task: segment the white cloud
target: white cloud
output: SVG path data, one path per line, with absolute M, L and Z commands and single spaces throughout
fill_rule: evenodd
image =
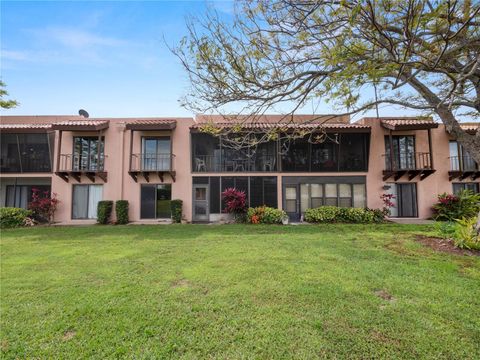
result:
M 111 37 L 104 36 L 88 31 L 75 28 L 63 27 L 47 27 L 49 28 L 41 29 L 29 30 L 40 42 L 53 42 L 62 45 L 67 48 L 80 49 L 95 47 L 117 47 L 126 45 L 128 42 L 124 40 Z

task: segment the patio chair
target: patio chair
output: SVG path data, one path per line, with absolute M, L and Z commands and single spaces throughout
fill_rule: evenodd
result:
M 195 163 L 196 171 L 198 172 L 202 171 L 206 172 L 207 171 L 206 166 L 205 159 L 195 158 Z

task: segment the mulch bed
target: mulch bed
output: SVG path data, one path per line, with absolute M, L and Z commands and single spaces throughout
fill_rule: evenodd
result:
M 436 251 L 459 255 L 474 256 L 480 256 L 480 251 L 478 250 L 458 249 L 460 248 L 455 247 L 453 241 L 448 239 L 444 239 L 431 237 L 421 236 L 423 235 L 416 235 L 416 241 L 421 243 L 426 246 Z

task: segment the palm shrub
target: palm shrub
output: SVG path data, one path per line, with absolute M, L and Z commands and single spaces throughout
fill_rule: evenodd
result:
M 438 202 L 433 206 L 434 214 L 433 218 L 436 220 L 454 221 L 456 219 L 476 217 L 480 210 L 480 194 L 476 194 L 470 190 L 462 190 L 457 195 L 445 193 L 438 195 Z
M 0 208 L 0 228 L 4 229 L 5 228 L 12 228 L 24 226 L 29 218 L 32 214 L 32 211 L 20 208 L 8 207 Z
M 113 207 L 113 201 L 107 200 L 102 200 L 104 201 L 99 201 L 97 205 L 97 223 L 102 224 L 108 224 L 110 221 L 111 216 Z
M 128 224 L 129 220 L 129 216 L 128 214 L 129 208 L 129 204 L 127 200 L 117 200 L 115 204 L 116 216 L 117 220 L 116 223 L 119 224 Z
M 171 206 L 172 221 L 175 223 L 180 223 L 182 219 L 182 211 L 183 201 L 179 199 L 174 199 L 176 200 L 172 200 L 170 204 Z
M 457 219 L 456 222 L 453 241 L 456 246 L 460 248 L 475 249 L 480 250 L 480 238 L 477 232 L 475 227 L 477 219 L 474 217 L 468 218 Z

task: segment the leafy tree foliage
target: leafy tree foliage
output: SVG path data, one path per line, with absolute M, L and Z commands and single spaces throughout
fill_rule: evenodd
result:
M 286 122 L 299 109 L 313 101 L 330 101 L 337 115 L 358 113 L 383 104 L 389 104 L 417 110 L 422 116 L 436 115 L 476 160 L 480 163 L 480 134 L 467 134 L 458 123 L 463 119 L 479 119 L 480 110 L 480 3 L 476 1 L 384 0 L 343 1 L 327 0 L 249 0 L 237 2 L 234 23 L 224 21 L 217 13 L 210 11 L 202 20 L 193 19 L 188 22 L 188 34 L 173 51 L 181 61 L 190 78 L 191 88 L 182 101 L 184 106 L 196 112 L 222 111 L 226 105 L 233 104 L 255 121 L 258 116 L 280 104 L 290 107 L 285 116 Z

